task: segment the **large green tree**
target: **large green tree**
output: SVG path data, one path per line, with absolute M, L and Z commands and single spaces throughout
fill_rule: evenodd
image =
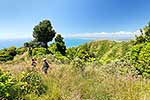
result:
M 40 45 L 41 46 L 45 48 L 49 47 L 48 46 L 47 42 L 48 43 L 50 41 L 52 41 L 55 36 L 56 33 L 52 26 L 50 21 L 48 20 L 44 20 L 42 21 L 37 25 L 33 28 L 33 36 L 35 39 Z
M 55 42 L 57 47 L 57 51 L 58 51 L 63 55 L 67 54 L 66 53 L 66 48 L 64 40 L 63 42 L 63 37 L 59 34 L 58 33 L 55 39 Z

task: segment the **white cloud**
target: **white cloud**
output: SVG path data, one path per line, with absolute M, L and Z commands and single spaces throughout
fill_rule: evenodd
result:
M 70 34 L 63 34 L 62 33 L 63 37 L 68 38 L 81 38 L 96 39 L 104 39 L 119 40 L 126 40 L 133 39 L 136 37 L 134 36 L 140 34 L 139 30 L 135 32 L 127 32 L 123 31 L 115 32 L 108 33 L 110 32 L 100 32 L 88 33 L 84 33 Z
M 118 35 L 130 35 L 131 33 L 131 35 L 135 33 L 131 32 L 127 32 L 122 31 L 118 32 L 115 32 L 111 34 Z
M 78 38 L 93 39 L 102 39 L 117 40 L 127 40 L 135 38 L 135 35 L 139 35 L 140 33 L 140 31 L 138 30 L 135 32 L 127 32 L 123 31 L 115 32 L 109 32 L 111 33 L 107 32 L 98 32 L 88 33 L 84 33 L 68 34 L 60 33 L 58 34 L 63 34 L 61 35 L 65 38 Z M 0 39 L 13 39 L 20 38 L 18 39 L 22 38 L 20 39 L 25 38 L 32 38 L 32 34 L 31 33 L 27 34 L 16 33 L 14 34 L 0 34 Z

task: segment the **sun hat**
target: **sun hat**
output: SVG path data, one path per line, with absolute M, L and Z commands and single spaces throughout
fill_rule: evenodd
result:
M 43 58 L 43 61 L 47 60 L 45 59 L 47 58 Z

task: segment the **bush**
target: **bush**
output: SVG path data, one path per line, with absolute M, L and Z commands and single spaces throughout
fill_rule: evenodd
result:
M 45 92 L 46 91 L 46 87 L 43 83 L 41 76 L 37 73 L 32 71 L 33 72 L 26 72 L 22 73 L 22 77 L 18 80 L 14 77 L 8 73 L 6 71 L 5 73 L 0 70 L 0 99 L 6 99 L 10 100 L 23 99 L 27 94 L 36 93 L 34 94 L 39 95 Z
M 139 72 L 139 74 L 147 77 L 150 77 L 150 43 L 146 42 L 148 43 L 144 43 L 136 45 L 131 49 L 131 57 L 130 58 L 132 62 L 135 67 Z
M 5 98 L 10 99 L 8 98 L 13 98 L 10 93 L 11 89 L 12 91 L 12 86 L 16 83 L 12 80 L 14 79 L 9 75 L 5 74 L 0 70 L 0 98 Z
M 56 43 L 52 43 L 48 48 L 49 51 L 53 54 L 55 54 L 57 51 L 58 53 Z
M 4 61 L 13 60 L 14 56 L 17 54 L 16 51 L 16 47 L 13 46 L 13 47 L 8 48 L 0 50 L 0 61 Z
M 68 59 L 73 60 L 75 57 L 77 53 L 77 51 L 75 47 L 71 47 L 73 48 L 67 48 L 66 53 L 66 57 L 67 55 Z
M 37 55 L 35 56 L 43 55 L 47 54 L 47 50 L 46 49 L 41 47 L 42 48 L 34 48 L 32 51 L 32 56 L 34 56 Z
M 72 62 L 73 68 L 74 69 L 77 71 L 79 71 L 83 72 L 85 69 L 85 65 L 86 65 L 84 61 L 83 60 L 79 58 L 75 58 Z
M 19 48 L 17 48 L 16 51 L 16 53 L 20 55 L 27 51 L 27 48 L 23 47 Z
M 27 89 L 26 93 L 34 93 L 38 95 L 42 94 L 42 93 L 46 92 L 46 87 L 43 83 L 42 77 L 36 72 L 34 71 L 30 71 L 22 73 L 22 76 L 20 81 L 23 82 L 27 83 L 26 87 Z
M 14 77 L 11 77 L 13 76 L 7 73 L 3 73 L 0 69 L 0 99 L 6 99 L 10 100 L 22 98 L 22 97 L 25 93 L 26 90 L 25 86 L 26 88 L 26 83 L 17 81 Z
M 55 55 L 56 59 L 60 61 L 62 64 L 66 64 L 70 62 L 68 58 L 67 57 L 62 55 L 63 54 L 57 53 Z

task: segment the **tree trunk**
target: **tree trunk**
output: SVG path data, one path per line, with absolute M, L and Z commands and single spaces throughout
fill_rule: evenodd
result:
M 40 46 L 46 48 L 47 50 L 48 46 L 47 42 L 40 42 Z

